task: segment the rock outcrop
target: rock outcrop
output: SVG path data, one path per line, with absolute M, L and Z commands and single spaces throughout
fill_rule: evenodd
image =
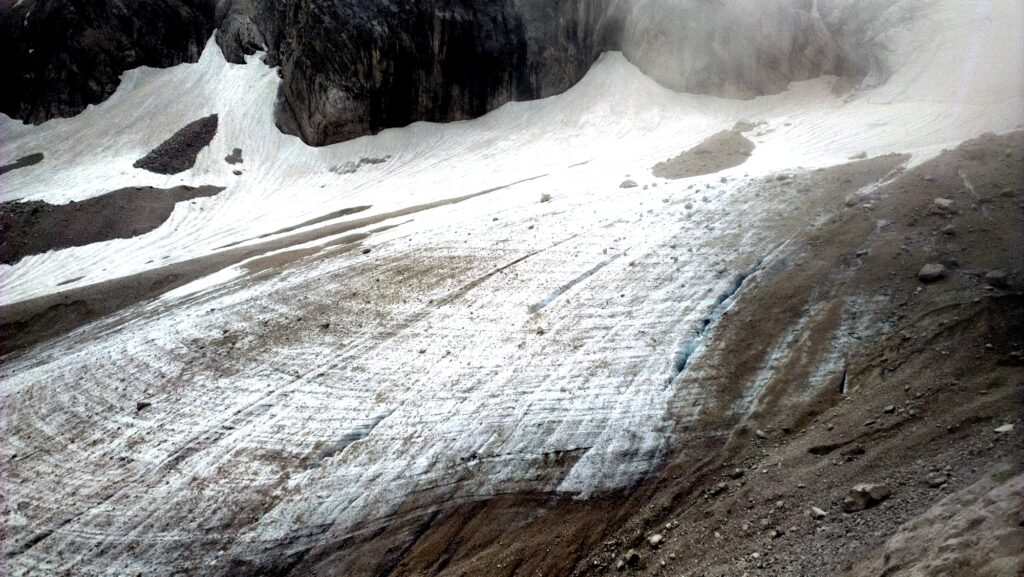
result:
M 827 74 L 856 73 L 864 68 L 851 65 L 811 4 L 789 0 L 645 1 L 603 0 L 458 0 L 440 6 L 405 0 L 388 2 L 307 0 L 178 0 L 127 5 L 121 0 L 100 0 L 66 9 L 31 0 L 7 7 L 0 16 L 0 44 L 12 58 L 0 111 L 33 124 L 75 114 L 113 94 L 123 71 L 143 65 L 161 67 L 196 60 L 212 31 L 227 60 L 241 64 L 248 53 L 265 52 L 264 61 L 280 68 L 281 88 L 276 114 L 278 127 L 312 145 L 325 145 L 421 120 L 442 122 L 477 117 L 509 101 L 536 99 L 560 93 L 581 79 L 602 50 L 621 50 L 646 73 L 672 89 L 732 97 L 749 97 L 784 90 L 789 82 Z
M 88 105 L 100 103 L 113 94 L 124 71 L 141 66 L 164 67 L 197 60 L 214 28 L 214 5 L 208 0 L 93 0 L 68 4 L 41 0 L 24 0 L 0 5 L 0 49 L 6 58 L 2 79 L 4 88 L 0 93 L 0 112 L 36 125 L 51 118 L 73 116 L 84 110 Z

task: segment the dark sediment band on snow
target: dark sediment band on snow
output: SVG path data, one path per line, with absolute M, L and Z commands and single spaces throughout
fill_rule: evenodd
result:
M 81 246 L 114 239 L 135 237 L 153 231 L 167 220 L 178 202 L 217 195 L 224 187 L 208 186 L 194 187 L 180 186 L 169 189 L 160 189 L 148 187 L 129 187 L 78 202 L 74 201 L 61 205 L 53 205 L 42 201 L 10 202 L 0 204 L 0 263 L 13 264 L 28 256 L 71 247 Z
M 44 158 L 44 153 L 32 153 L 34 154 L 27 155 L 18 159 L 14 162 L 6 165 L 0 166 L 0 175 L 4 174 L 13 170 L 30 166 L 40 163 Z

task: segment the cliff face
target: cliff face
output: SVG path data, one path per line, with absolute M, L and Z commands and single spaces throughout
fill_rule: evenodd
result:
M 299 135 L 310 144 L 328 144 L 420 120 L 442 122 L 477 117 L 509 101 L 541 98 L 564 91 L 583 76 L 601 50 L 614 46 L 603 37 L 602 26 L 606 12 L 606 2 L 525 0 L 457 0 L 438 7 L 412 1 L 363 3 L 299 0 L 289 12 L 283 24 L 282 63 L 282 103 L 288 103 L 279 111 L 279 126 L 296 125 Z M 280 117 L 289 107 L 294 114 L 294 124 Z
M 4 88 L 0 93 L 0 112 L 36 125 L 51 118 L 73 116 L 92 104 L 102 102 L 114 92 L 124 71 L 141 66 L 166 67 L 181 63 L 196 61 L 214 28 L 214 5 L 208 0 L 88 0 L 69 3 L 46 0 L 10 1 L 0 7 L 0 48 L 7 59 L 2 73 Z
M 0 101 L 1 112 L 32 123 L 74 114 L 112 94 L 123 71 L 140 65 L 163 66 L 195 60 L 212 30 L 227 60 L 241 64 L 245 55 L 263 51 L 268 64 L 279 66 L 282 80 L 277 116 L 278 127 L 312 145 L 325 145 L 421 120 L 443 122 L 479 116 L 509 101 L 541 98 L 562 92 L 582 78 L 602 50 L 622 50 L 641 70 L 672 89 L 731 97 L 749 97 L 781 91 L 790 81 L 849 70 L 840 48 L 808 2 L 735 0 L 717 2 L 661 0 L 454 0 L 436 5 L 408 0 L 379 1 L 339 0 L 203 0 L 147 1 L 128 9 L 121 0 L 92 0 L 85 5 L 65 9 L 47 1 L 27 1 L 4 10 L 0 27 L 6 53 L 18 55 L 10 75 L 14 79 Z

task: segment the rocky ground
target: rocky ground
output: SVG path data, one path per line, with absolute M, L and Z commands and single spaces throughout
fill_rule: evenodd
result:
M 757 364 L 814 300 L 837 314 L 866 317 L 879 330 L 872 340 L 849 334 L 843 378 L 820 390 L 808 389 L 806 359 L 767 359 L 792 367 L 788 378 L 768 383 L 748 416 L 734 423 L 717 419 L 692 428 L 700 440 L 686 441 L 671 464 L 656 477 L 640 511 L 604 539 L 605 548 L 576 566 L 576 575 L 611 573 L 707 575 L 1020 575 L 1021 461 L 1020 408 L 1024 399 L 1021 281 L 1024 133 L 1005 137 L 985 136 L 904 174 L 871 196 L 846 198 L 848 210 L 804 239 L 801 247 L 750 286 L 718 328 L 711 346 L 737 360 L 730 377 L 742 380 L 748 363 Z M 800 329 L 801 348 L 809 356 L 838 326 L 827 312 Z M 858 495 L 858 484 L 874 484 L 878 499 Z M 935 277 L 920 274 L 930 263 L 943 272 Z

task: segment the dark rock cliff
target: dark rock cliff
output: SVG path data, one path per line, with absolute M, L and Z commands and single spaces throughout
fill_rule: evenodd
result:
M 71 2 L 52 0 L 4 0 L 0 7 L 0 51 L 5 54 L 0 95 L 0 112 L 31 123 L 40 123 L 51 118 L 76 115 L 90 105 L 102 102 L 114 92 L 124 71 L 141 66 L 164 67 L 197 60 L 214 28 L 214 5 L 208 0 L 78 0 Z
M 305 142 L 320 144 L 335 142 L 419 120 L 448 121 L 479 116 L 509 101 L 540 98 L 566 90 L 584 74 L 604 47 L 598 28 L 605 11 L 601 3 L 584 0 L 455 0 L 431 6 L 415 0 L 397 0 L 367 4 L 299 0 L 286 17 L 282 48 L 282 92 Z
M 213 30 L 227 60 L 241 64 L 245 55 L 263 51 L 268 64 L 280 67 L 281 85 L 276 114 L 279 128 L 313 145 L 325 145 L 421 120 L 442 122 L 477 117 L 509 101 L 541 98 L 562 92 L 581 79 L 602 50 L 623 50 L 631 61 L 656 80 L 677 90 L 743 98 L 783 90 L 789 82 L 828 73 L 841 74 L 850 69 L 839 46 L 805 0 L 447 0 L 430 4 L 412 0 L 139 0 L 128 7 L 125 0 L 94 0 L 68 5 L 50 0 L 8 1 L 0 10 L 0 46 L 14 57 L 4 75 L 6 88 L 0 97 L 0 111 L 30 123 L 79 113 L 87 104 L 101 102 L 113 92 L 123 71 L 140 65 L 165 66 L 196 60 Z

